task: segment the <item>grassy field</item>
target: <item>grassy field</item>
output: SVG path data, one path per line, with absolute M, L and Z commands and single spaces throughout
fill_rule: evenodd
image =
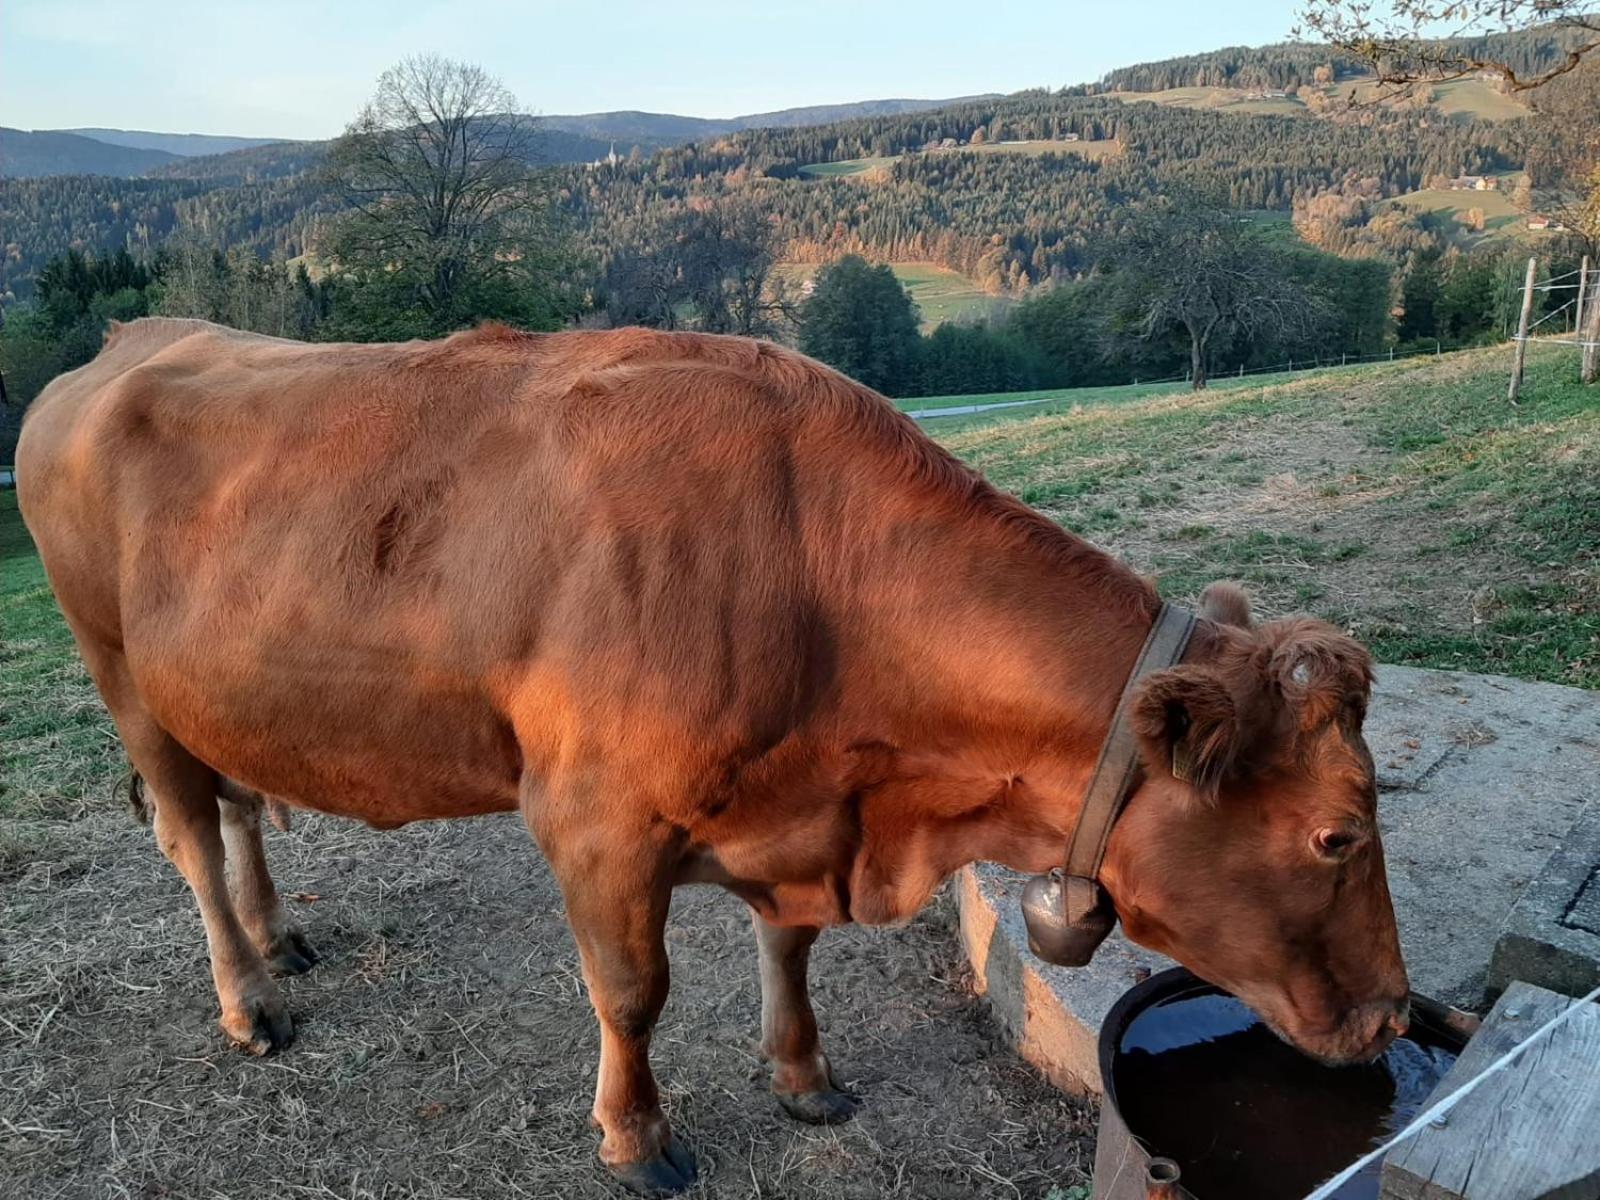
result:
M 814 178 L 835 178 L 860 174 L 892 164 L 896 159 L 892 157 L 872 157 L 866 158 L 807 164 L 799 168 L 800 174 Z
M 1266 384 L 1218 386 L 1203 394 L 1126 395 L 1111 389 L 1087 405 L 1065 396 L 1053 405 L 933 421 L 929 431 L 998 484 L 1155 576 L 1168 596 L 1190 600 L 1215 577 L 1238 578 L 1250 586 L 1267 614 L 1306 610 L 1350 628 L 1383 661 L 1505 674 L 1600 688 L 1600 430 L 1600 392 L 1579 386 L 1571 349 L 1535 346 L 1522 405 L 1512 409 L 1503 398 L 1510 352 L 1502 348 L 1389 364 L 1312 372 Z
M 1123 404 L 1154 397 L 1186 394 L 1189 389 L 1186 381 L 1073 388 L 1060 388 L 1004 393 L 952 395 L 907 398 L 894 401 L 902 411 L 915 412 L 1003 403 L 1035 405 L 1024 416 L 1053 415 L 1093 406 Z M 1277 382 L 1301 377 L 1307 372 L 1266 372 L 1244 378 L 1223 375 L 1213 380 L 1211 390 L 1215 393 L 1243 387 L 1257 389 Z
M 1002 298 L 982 292 L 971 279 L 955 271 L 933 263 L 894 263 L 891 268 L 919 307 L 924 329 L 930 329 L 945 321 L 986 315 L 1005 302 Z
M 1300 116 L 1308 113 L 1305 104 L 1295 97 L 1281 97 L 1250 99 L 1248 90 L 1231 88 L 1195 86 L 1151 92 L 1109 92 L 1112 98 L 1126 102 L 1149 102 L 1168 107 L 1221 110 L 1239 114 Z
M 1511 234 L 1525 230 L 1526 216 L 1514 207 L 1510 199 L 1511 179 L 1505 179 L 1499 189 L 1491 191 L 1459 191 L 1447 189 L 1423 189 L 1396 197 L 1396 202 L 1417 210 L 1443 214 L 1458 221 L 1473 208 L 1480 208 L 1485 215 L 1484 235 Z
M 1127 102 L 1149 102 L 1164 106 L 1225 111 L 1240 114 L 1297 116 L 1311 112 L 1299 96 L 1250 99 L 1248 89 L 1196 86 L 1149 92 L 1109 92 L 1112 98 Z M 1433 86 L 1430 103 L 1442 114 L 1492 121 L 1509 120 L 1528 115 L 1530 109 L 1515 98 L 1502 93 L 1489 81 L 1462 78 Z M 1358 105 L 1374 103 L 1380 97 L 1377 83 L 1347 81 L 1320 89 L 1336 102 L 1325 111 L 1325 115 L 1337 116 L 1353 94 Z M 1385 103 L 1404 103 L 1403 97 Z
M 1529 107 L 1516 98 L 1501 92 L 1492 82 L 1475 79 L 1460 79 L 1436 85 L 1433 90 L 1432 104 L 1447 115 L 1461 115 L 1489 121 L 1511 120 L 1529 115 Z
M 969 277 L 938 264 L 921 262 L 898 262 L 888 264 L 919 307 L 924 333 L 945 321 L 986 317 L 1007 303 L 1006 298 L 983 292 Z M 814 264 L 781 264 L 776 270 L 787 280 L 799 282 L 814 276 L 820 268 Z
M 1029 154 L 1070 153 L 1093 159 L 1112 157 L 1122 152 L 1121 144 L 1115 140 L 1077 141 L 1040 139 L 1026 141 L 988 143 L 921 152 L 931 154 L 979 153 L 984 154 Z M 885 167 L 896 161 L 895 157 L 870 157 L 857 159 L 808 164 L 800 167 L 800 174 L 814 178 L 835 178 L 862 174 Z
M 77 655 L 69 632 L 56 608 L 39 559 L 21 521 L 14 490 L 0 491 L 0 816 L 69 811 L 90 801 L 103 802 L 122 762 L 120 749 L 102 706 Z M 5 843 L 0 839 L 0 874 L 4 867 Z

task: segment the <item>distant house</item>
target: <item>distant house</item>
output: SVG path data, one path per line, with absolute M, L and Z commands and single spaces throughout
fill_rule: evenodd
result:
M 1558 220 L 1545 216 L 1534 215 L 1528 219 L 1527 228 L 1531 230 L 1561 232 L 1565 230 L 1565 226 Z
M 1263 98 L 1272 99 L 1287 98 L 1288 93 L 1283 90 L 1277 90 L 1266 90 L 1263 94 Z
M 1495 177 L 1476 175 L 1463 175 L 1450 181 L 1450 190 L 1463 191 L 1478 191 L 1497 190 L 1499 180 Z
M 590 169 L 594 169 L 604 166 L 614 166 L 620 163 L 621 159 L 616 151 L 614 142 L 612 142 L 608 153 L 604 158 L 595 160 L 587 164 Z
M 1073 132 L 1063 134 L 1061 140 L 1067 142 L 1076 142 L 1080 140 L 1080 134 Z

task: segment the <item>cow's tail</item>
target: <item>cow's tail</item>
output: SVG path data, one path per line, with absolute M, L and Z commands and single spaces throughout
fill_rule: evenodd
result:
M 149 825 L 151 816 L 151 808 L 142 777 L 136 769 L 131 767 L 126 783 L 126 795 L 134 820 L 139 823 Z

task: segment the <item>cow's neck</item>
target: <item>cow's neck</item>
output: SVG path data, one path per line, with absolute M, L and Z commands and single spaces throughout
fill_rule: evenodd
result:
M 936 520 L 883 560 L 881 577 L 867 576 L 863 608 L 868 613 L 865 648 L 872 662 L 859 728 L 879 728 L 883 752 L 865 765 L 860 795 L 862 843 L 851 878 L 851 916 L 873 923 L 909 917 L 946 875 L 969 862 L 986 859 L 1031 872 L 1057 865 L 1121 691 L 1160 605 L 1152 588 L 1121 563 L 1001 497 L 987 497 L 994 510 Z

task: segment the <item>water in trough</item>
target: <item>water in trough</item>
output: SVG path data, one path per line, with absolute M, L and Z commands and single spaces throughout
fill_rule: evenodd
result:
M 1146 1008 L 1132 1019 L 1121 1036 L 1114 1067 L 1116 1097 L 1126 1125 L 1153 1152 L 1178 1161 L 1183 1186 L 1199 1200 L 1297 1200 L 1407 1123 L 1456 1059 L 1460 1041 L 1417 1022 L 1373 1064 L 1327 1068 L 1284 1043 L 1236 998 L 1199 986 Z M 1375 1200 L 1380 1190 L 1376 1165 L 1338 1191 L 1339 1200 Z

